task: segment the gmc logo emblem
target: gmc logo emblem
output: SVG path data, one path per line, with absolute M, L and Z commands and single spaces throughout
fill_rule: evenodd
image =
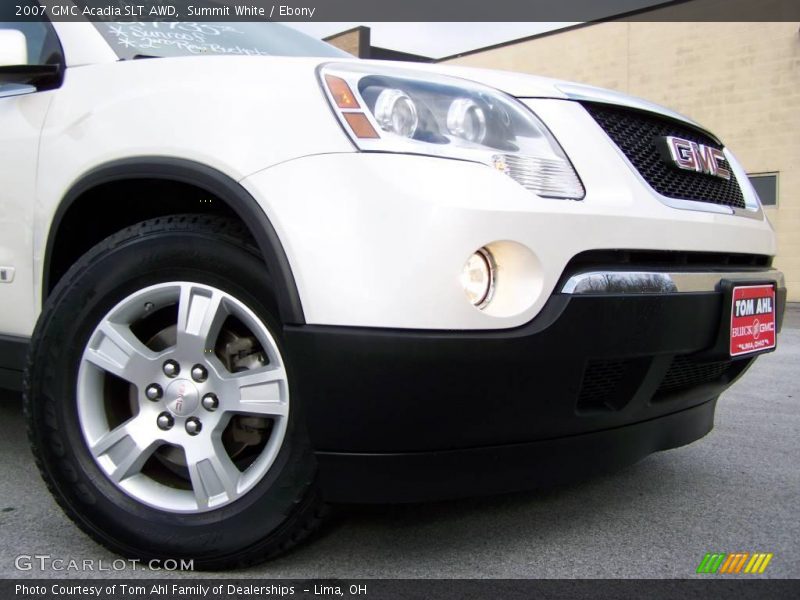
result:
M 657 143 L 664 159 L 671 165 L 681 169 L 693 171 L 721 178 L 727 180 L 731 179 L 731 172 L 721 164 L 726 160 L 722 150 L 672 136 L 657 138 Z

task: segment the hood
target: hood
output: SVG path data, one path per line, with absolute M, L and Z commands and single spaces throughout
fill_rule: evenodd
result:
M 468 80 L 494 88 L 517 98 L 548 98 L 564 100 L 596 102 L 623 106 L 660 114 L 669 118 L 687 123 L 706 132 L 705 128 L 680 113 L 649 101 L 612 90 L 550 78 L 508 71 L 485 69 L 450 65 L 346 58 L 215 56 L 189 56 L 158 59 L 160 61 L 180 62 L 184 69 L 208 69 L 212 65 L 227 72 L 233 71 L 242 72 L 255 66 L 260 70 L 264 64 L 288 64 L 316 68 L 324 64 L 340 64 L 355 63 L 361 66 L 374 66 L 376 73 L 386 68 L 401 69 L 411 72 L 434 73 Z

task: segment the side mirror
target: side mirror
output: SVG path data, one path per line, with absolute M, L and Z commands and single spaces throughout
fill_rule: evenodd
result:
M 26 65 L 28 61 L 27 42 L 26 37 L 21 31 L 14 29 L 0 29 L 0 67 Z
M 27 38 L 21 31 L 14 29 L 0 29 L 0 86 L 7 87 L 12 86 L 10 95 L 18 95 L 20 86 L 32 87 L 36 90 L 52 89 L 58 85 L 61 79 L 61 69 L 59 65 L 28 65 Z M 10 94 L 4 93 L 2 97 Z

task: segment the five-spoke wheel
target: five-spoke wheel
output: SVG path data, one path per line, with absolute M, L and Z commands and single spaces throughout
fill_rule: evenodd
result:
M 159 509 L 179 512 L 204 511 L 233 501 L 253 487 L 271 467 L 285 434 L 289 405 L 288 382 L 277 345 L 263 322 L 239 300 L 215 287 L 189 282 L 170 282 L 147 287 L 122 300 L 98 324 L 84 352 L 78 378 L 78 413 L 84 437 L 99 466 L 116 485 L 138 500 Z

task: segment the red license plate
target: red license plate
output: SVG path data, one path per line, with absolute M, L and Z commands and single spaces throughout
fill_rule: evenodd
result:
M 738 356 L 755 353 L 776 348 L 776 323 L 775 290 L 774 285 L 744 285 L 734 287 L 732 295 L 730 346 L 730 356 Z

